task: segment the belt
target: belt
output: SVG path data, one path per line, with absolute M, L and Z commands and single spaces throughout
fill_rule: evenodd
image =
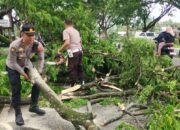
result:
M 71 51 L 73 52 L 72 53 L 78 52 L 83 50 L 81 49 L 75 49 Z

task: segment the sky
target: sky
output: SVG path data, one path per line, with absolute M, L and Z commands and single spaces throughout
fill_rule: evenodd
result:
M 174 22 L 180 23 L 180 9 L 178 9 L 174 7 L 172 12 L 173 16 L 171 16 L 165 15 L 160 21 L 160 22 L 169 21 L 167 20 L 172 20 Z M 159 15 L 161 11 L 161 6 L 158 4 L 157 4 L 152 7 L 153 9 L 152 14 L 151 12 L 151 17 L 155 17 L 159 16 Z

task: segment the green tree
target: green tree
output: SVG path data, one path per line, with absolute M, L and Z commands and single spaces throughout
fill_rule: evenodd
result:
M 162 2 L 162 1 L 158 3 L 162 4 L 162 9 L 160 15 L 155 18 L 151 19 L 150 16 L 150 15 L 152 11 L 153 10 L 152 5 L 157 3 L 157 1 L 152 2 L 154 1 L 149 2 L 151 1 L 142 1 L 141 0 L 140 5 L 137 11 L 137 15 L 139 19 L 139 22 L 142 27 L 142 31 L 145 32 L 149 30 L 150 29 L 155 26 L 155 24 L 161 20 L 166 14 L 170 13 L 170 10 L 171 12 L 173 6 L 170 4 L 165 3 L 167 4 L 164 3 L 166 2 Z
M 134 11 L 135 11 L 137 7 L 136 5 L 137 1 L 127 0 L 100 0 L 102 1 L 94 0 L 88 0 L 88 2 L 89 6 L 92 11 L 94 16 L 95 16 L 97 23 L 97 24 L 99 28 L 99 33 L 102 38 L 106 39 L 108 37 L 107 30 L 116 25 L 123 24 L 127 25 L 128 27 L 130 26 L 132 17 L 134 17 Z

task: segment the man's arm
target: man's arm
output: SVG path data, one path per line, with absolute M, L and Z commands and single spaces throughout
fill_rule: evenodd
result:
M 38 47 L 38 51 L 37 49 L 38 53 L 38 70 L 40 74 L 43 72 L 44 64 L 44 49 L 43 45 L 39 42 Z
M 62 53 L 64 50 L 68 48 L 70 43 L 69 44 L 69 39 L 66 39 L 64 42 L 64 44 L 62 46 L 58 51 L 58 53 Z
M 160 44 L 159 42 L 157 54 L 159 57 L 161 55 L 161 51 L 165 44 L 166 43 L 162 42 Z

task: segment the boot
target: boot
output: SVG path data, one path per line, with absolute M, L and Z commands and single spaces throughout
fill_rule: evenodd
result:
M 39 115 L 44 115 L 45 113 L 45 111 L 41 109 L 35 104 L 31 104 L 29 110 L 29 112 L 31 112 L 35 113 Z
M 14 107 L 15 113 L 15 120 L 16 124 L 20 126 L 23 125 L 24 125 L 24 121 L 22 115 L 20 107 L 18 106 L 19 107 Z

